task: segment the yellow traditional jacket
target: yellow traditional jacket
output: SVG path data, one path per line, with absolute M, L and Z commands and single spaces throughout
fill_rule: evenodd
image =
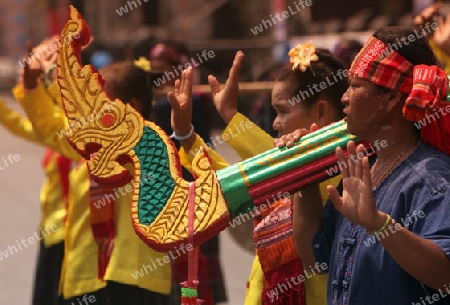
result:
M 431 38 L 429 41 L 429 43 L 436 57 L 444 66 L 444 70 L 448 76 L 450 73 L 450 56 L 446 54 L 446 53 L 436 46 L 436 45 L 433 39 Z
M 273 138 L 256 125 L 242 114 L 237 113 L 230 122 L 222 134 L 221 138 L 231 146 L 243 160 L 254 156 L 273 148 Z M 263 272 L 257 256 L 256 255 L 252 268 L 247 287 L 245 305 L 252 305 L 261 304 L 261 296 L 263 288 Z M 326 305 L 327 275 L 317 275 L 305 280 L 307 305 Z M 190 169 L 195 154 L 204 143 L 202 139 L 197 135 L 196 139 L 189 151 L 185 151 L 182 147 L 180 150 L 180 158 L 183 166 Z M 227 162 L 213 150 L 206 145 L 209 155 L 212 160 L 214 169 L 217 170 L 228 166 Z M 341 178 L 339 176 L 328 180 L 320 184 L 321 193 L 325 203 L 328 196 L 326 186 L 330 184 L 337 185 Z
M 63 199 L 61 182 L 57 162 L 58 155 L 55 153 L 53 154 L 46 154 L 43 164 L 46 178 L 41 189 L 40 196 L 40 204 L 42 214 L 40 224 L 40 229 L 52 228 L 51 233 L 42 235 L 44 245 L 47 247 L 63 242 L 65 233 L 64 220 L 66 214 L 65 203 Z M 24 139 L 37 144 L 41 144 L 34 131 L 31 123 L 27 118 L 8 107 L 4 102 L 0 100 L 0 123 L 12 133 Z M 23 103 L 23 91 L 20 86 L 16 86 L 13 90 L 14 95 L 21 105 Z
M 89 175 L 86 164 L 65 138 L 65 133 L 69 127 L 66 117 L 62 114 L 55 112 L 55 104 L 50 100 L 42 101 L 40 100 L 45 90 L 40 84 L 37 89 L 26 93 L 24 99 L 24 108 L 35 129 L 36 133 L 44 144 L 64 155 L 80 163 L 72 170 L 69 178 L 70 184 L 69 207 L 66 225 L 65 252 L 60 288 L 65 299 L 94 292 L 106 286 L 106 282 L 98 279 L 98 247 L 93 237 L 90 222 L 90 201 L 89 197 L 90 183 Z M 131 192 L 126 192 L 115 189 L 114 217 L 115 225 L 115 231 L 114 246 L 104 280 L 135 286 L 158 293 L 169 294 L 171 285 L 171 269 L 170 264 L 156 264 L 157 261 L 162 261 L 166 254 L 157 252 L 149 248 L 135 233 L 131 223 L 130 212 Z M 37 99 L 40 103 L 34 103 Z

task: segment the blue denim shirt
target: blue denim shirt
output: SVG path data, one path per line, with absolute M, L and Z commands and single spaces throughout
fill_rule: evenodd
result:
M 317 261 L 327 263 L 329 276 L 327 294 L 328 304 L 339 305 L 384 305 L 393 304 L 397 305 L 450 304 L 450 282 L 447 286 L 449 290 L 434 291 L 416 280 L 402 269 L 384 248 L 375 236 L 365 234 L 365 230 L 360 226 L 352 223 L 336 211 L 332 203 L 328 200 L 322 216 L 322 228 L 314 238 L 313 247 Z M 450 259 L 450 157 L 421 142 L 416 150 L 395 168 L 373 192 L 378 209 L 389 214 L 400 224 L 415 234 L 435 242 Z M 342 195 L 342 184 L 337 188 Z M 379 235 L 379 239 L 384 237 Z

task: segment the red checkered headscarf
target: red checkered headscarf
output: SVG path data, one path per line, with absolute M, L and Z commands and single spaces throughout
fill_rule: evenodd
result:
M 420 123 L 414 124 L 421 127 L 421 137 L 424 142 L 450 155 L 450 104 L 447 100 L 448 84 L 448 78 L 444 71 L 436 66 L 419 65 L 415 66 L 385 43 L 372 36 L 355 58 L 349 72 L 350 76 L 362 78 L 382 87 L 402 92 L 408 96 L 402 110 L 404 116 L 407 120 Z

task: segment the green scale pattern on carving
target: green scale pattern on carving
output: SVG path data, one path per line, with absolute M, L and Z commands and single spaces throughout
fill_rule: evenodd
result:
M 166 146 L 157 133 L 145 125 L 143 135 L 137 146 L 135 147 L 135 151 L 140 161 L 141 167 L 141 179 L 139 196 L 138 211 L 140 223 L 150 225 L 157 217 L 170 197 L 174 189 L 175 183 L 170 174 L 169 165 L 169 160 Z

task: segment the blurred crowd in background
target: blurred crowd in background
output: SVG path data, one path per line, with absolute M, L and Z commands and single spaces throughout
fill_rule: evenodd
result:
M 373 30 L 386 25 L 409 25 L 416 13 L 433 2 L 432 0 L 370 1 L 356 2 L 349 0 L 340 1 L 338 7 L 334 0 L 313 0 L 309 1 L 278 0 L 260 1 L 220 0 L 206 1 L 202 0 L 138 1 L 106 0 L 91 1 L 75 0 L 8 0 L 0 2 L 0 86 L 4 89 L 9 89 L 16 83 L 18 74 L 17 60 L 25 54 L 25 43 L 28 38 L 36 43 L 50 35 L 58 34 L 68 17 L 66 8 L 69 4 L 75 6 L 82 14 L 90 26 L 95 40 L 83 54 L 83 62 L 92 64 L 98 68 L 113 61 L 128 59 L 137 59 L 142 56 L 150 58 L 150 50 L 160 41 L 170 41 L 183 56 L 196 58 L 196 54 L 205 50 L 213 50 L 215 54 L 214 60 L 206 61 L 197 68 L 196 82 L 206 84 L 208 74 L 213 74 L 224 80 L 236 50 L 244 50 L 246 57 L 241 72 L 241 81 L 251 81 L 272 80 L 287 57 L 287 50 L 301 41 L 312 40 L 318 46 L 332 50 L 345 61 L 352 57 Z M 256 93 L 245 100 L 254 102 L 241 103 L 242 111 L 248 114 L 268 132 L 273 118 L 268 107 L 269 95 L 267 91 Z M 273 17 L 284 11 L 290 12 L 289 16 L 281 21 Z M 445 0 L 441 11 L 447 12 L 447 5 Z M 257 26 L 263 26 L 261 32 L 255 31 Z M 220 124 L 219 120 L 212 119 L 212 123 Z

